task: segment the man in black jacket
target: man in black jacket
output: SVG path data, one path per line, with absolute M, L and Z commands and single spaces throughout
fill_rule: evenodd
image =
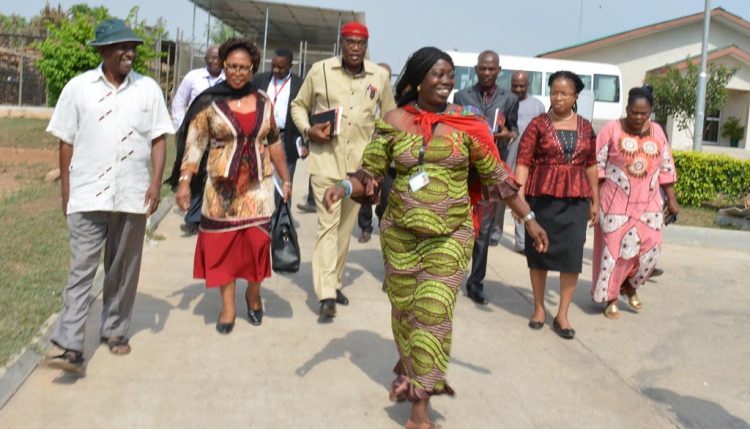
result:
M 497 86 L 496 81 L 501 69 L 498 54 L 492 51 L 485 51 L 479 54 L 475 69 L 478 79 L 478 83 L 462 90 L 454 96 L 454 103 L 464 106 L 473 106 L 487 118 L 488 124 L 492 130 L 501 157 L 505 162 L 508 152 L 508 143 L 512 141 L 518 133 L 517 121 L 518 111 L 518 100 L 516 95 Z M 479 201 L 478 206 L 481 217 L 479 232 L 473 250 L 471 272 L 466 286 L 468 296 L 475 302 L 483 305 L 487 304 L 483 289 L 483 281 L 486 274 L 486 269 L 491 229 L 499 212 L 498 222 L 502 225 L 505 208 L 505 204 L 486 201 Z
M 308 154 L 308 149 L 292 119 L 290 106 L 291 101 L 296 97 L 303 80 L 291 71 L 293 56 L 291 50 L 284 48 L 279 48 L 274 53 L 271 63 L 273 71 L 260 73 L 253 76 L 253 83 L 260 89 L 266 92 L 273 103 L 275 120 L 277 126 L 280 131 L 280 137 L 284 145 L 290 178 L 293 182 L 296 163 L 299 158 L 305 159 Z M 280 202 L 280 196 L 276 192 L 276 203 Z

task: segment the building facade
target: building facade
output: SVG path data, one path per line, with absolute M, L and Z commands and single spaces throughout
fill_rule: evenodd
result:
M 540 57 L 611 63 L 620 66 L 624 95 L 632 87 L 641 86 L 649 75 L 662 73 L 669 64 L 683 70 L 687 68 L 688 62 L 699 63 L 702 46 L 703 12 L 639 28 L 581 44 L 541 54 Z M 706 112 L 703 140 L 704 145 L 729 147 L 731 142 L 720 135 L 726 119 L 736 117 L 745 128 L 745 137 L 738 142 L 738 147 L 749 152 L 750 124 L 750 22 L 721 8 L 711 10 L 709 41 L 709 63 L 722 64 L 737 71 L 727 86 L 729 94 L 726 105 L 718 112 Z M 676 124 L 670 118 L 665 126 L 672 145 L 675 149 L 688 149 L 692 147 L 692 129 L 679 131 Z

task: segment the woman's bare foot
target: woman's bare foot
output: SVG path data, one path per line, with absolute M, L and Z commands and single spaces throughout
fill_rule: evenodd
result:
M 531 322 L 538 323 L 544 323 L 546 318 L 546 313 L 544 308 L 540 308 L 535 308 L 534 314 L 532 316 L 530 320 L 530 324 Z
M 226 310 L 222 310 L 219 316 L 218 322 L 224 324 L 234 323 L 236 316 L 236 311 L 232 310 L 231 312 Z
M 438 429 L 441 427 L 431 421 L 425 421 L 417 423 L 409 419 L 405 427 L 405 429 Z
M 617 306 L 617 300 L 611 300 L 613 301 L 609 301 L 604 311 L 604 316 L 612 320 L 617 320 L 619 317 L 619 310 Z

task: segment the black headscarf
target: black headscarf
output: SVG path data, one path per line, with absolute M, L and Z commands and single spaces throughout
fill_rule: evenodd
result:
M 239 89 L 235 89 L 229 86 L 225 80 L 203 91 L 197 98 L 191 103 L 177 132 L 177 142 L 176 157 L 171 175 L 165 182 L 170 184 L 173 190 L 176 190 L 181 172 L 181 165 L 184 154 L 189 125 L 196 115 L 208 106 L 213 102 L 219 100 L 229 100 L 241 98 L 253 92 L 257 91 L 257 87 L 250 81 L 243 87 Z M 208 148 L 204 154 L 201 160 L 197 174 L 193 175 L 190 186 L 193 194 L 202 192 L 206 176 L 206 165 L 208 154 Z
M 645 85 L 641 87 L 635 87 L 629 90 L 628 97 L 627 105 L 629 106 L 637 100 L 640 99 L 644 99 L 648 102 L 649 106 L 653 107 L 654 101 L 653 91 L 651 86 Z
M 418 95 L 417 87 L 421 83 L 428 72 L 437 61 L 442 59 L 450 63 L 453 68 L 454 64 L 449 54 L 439 49 L 432 47 L 423 47 L 415 52 L 407 61 L 404 72 L 396 86 L 396 91 L 397 105 L 401 107 L 416 100 Z

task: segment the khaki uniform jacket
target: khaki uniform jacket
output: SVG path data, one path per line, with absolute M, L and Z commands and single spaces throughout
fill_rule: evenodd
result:
M 307 137 L 306 131 L 310 127 L 309 116 L 314 113 L 342 106 L 341 128 L 339 135 L 334 137 L 330 143 L 311 143 L 307 171 L 311 174 L 319 175 L 335 179 L 344 179 L 347 173 L 355 172 L 360 164 L 364 148 L 371 140 L 377 115 L 382 114 L 396 107 L 390 83 L 390 77 L 385 69 L 367 60 L 364 61 L 364 72 L 354 76 L 346 71 L 340 56 L 316 62 L 309 71 L 296 97 L 291 104 L 292 119 L 299 130 Z

